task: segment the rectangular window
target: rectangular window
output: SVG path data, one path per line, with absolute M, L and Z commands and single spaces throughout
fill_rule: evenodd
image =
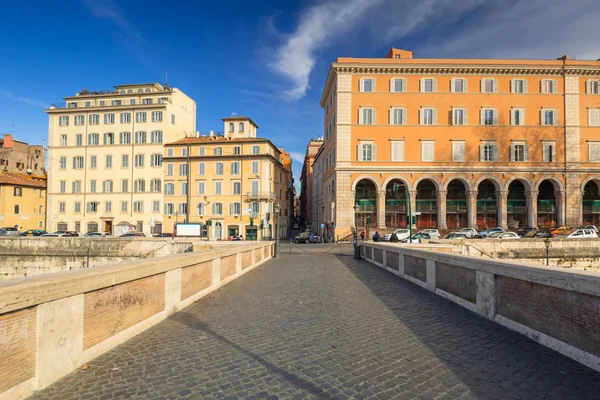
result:
M 99 106 L 103 107 L 104 105 L 105 107 L 106 101 L 104 100 L 100 100 L 99 102 Z
M 541 125 L 558 125 L 558 114 L 556 110 L 552 109 L 542 109 L 541 114 Z
M 512 80 L 511 81 L 511 92 L 514 93 L 520 94 L 525 93 L 527 93 L 527 81 L 523 79 L 514 79 Z
M 375 151 L 374 152 L 375 145 L 370 143 L 362 143 L 358 145 L 359 149 L 359 161 L 375 161 L 375 159 L 374 155 Z
M 188 193 L 188 186 L 186 182 L 182 182 L 180 186 L 181 191 L 180 192 L 181 195 L 187 195 Z
M 136 123 L 145 123 L 147 120 L 147 113 L 145 112 L 136 112 Z
M 214 184 L 214 193 L 215 195 L 219 195 L 222 194 L 222 182 L 220 181 L 215 181 Z
M 188 165 L 183 163 L 179 165 L 179 175 L 182 176 L 187 176 L 188 174 Z
M 135 105 L 136 103 L 136 99 L 130 99 L 130 105 Z
M 204 195 L 205 193 L 205 182 L 201 181 L 199 182 L 198 183 L 198 194 L 200 195 Z
M 142 201 L 134 201 L 133 204 L 133 211 L 137 213 L 142 213 L 144 210 L 144 202 Z
M 75 156 L 77 157 L 73 157 L 73 169 L 83 169 L 84 167 L 84 157 L 80 156 Z
M 151 157 L 151 167 L 158 167 L 162 166 L 162 155 L 160 154 L 152 154 Z
M 167 215 L 174 215 L 175 212 L 173 203 L 165 203 L 164 206 L 164 214 Z
M 526 143 L 513 143 L 510 148 L 511 154 L 510 160 L 513 162 L 527 162 L 528 160 L 528 147 Z
M 167 164 L 167 168 L 166 175 L 169 176 L 173 176 L 173 164 Z
M 259 155 L 260 153 L 260 146 L 258 145 L 254 145 L 256 146 L 253 146 L 252 150 L 252 154 L 255 155 Z
M 99 123 L 99 114 L 89 114 L 88 120 L 88 124 L 91 125 L 98 125 Z
M 64 157 L 60 157 L 59 166 L 60 169 L 62 170 L 66 169 L 67 162 L 67 158 L 63 156 Z
M 498 83 L 496 79 L 490 78 L 485 78 L 481 80 L 481 92 L 484 93 L 497 93 L 498 89 L 497 84 L 498 86 Z
M 213 215 L 222 215 L 222 203 L 213 203 Z
M 203 147 L 199 147 L 198 150 L 198 155 L 201 156 L 205 156 L 205 148 Z
M 232 190 L 234 195 L 238 195 L 241 194 L 241 182 L 233 182 L 233 185 Z
M 74 124 L 77 125 L 84 125 L 85 121 L 85 116 L 83 115 L 76 115 L 74 118 Z
M 121 132 L 120 135 L 120 144 L 131 144 L 131 133 L 129 132 Z
M 360 108 L 359 113 L 359 124 L 365 124 L 369 125 L 371 124 L 375 124 L 375 109 L 371 108 Z
M 586 83 L 586 93 L 589 94 L 600 94 L 600 80 L 588 80 Z
M 222 156 L 222 148 L 220 147 L 215 147 L 214 150 L 214 156 Z
M 129 156 L 128 154 L 124 154 L 123 156 L 122 154 L 122 168 L 128 168 L 129 164 Z
M 406 92 L 406 79 L 402 78 L 392 78 L 390 81 L 390 92 L 394 92 L 398 93 L 402 92 Z
M 596 142 L 590 142 L 589 145 L 589 162 L 600 162 L 600 143 Z
M 375 79 L 373 78 L 362 78 L 360 82 L 360 91 L 363 92 L 374 92 L 375 90 Z
M 65 146 L 67 146 L 67 135 L 61 135 L 60 138 L 60 145 L 64 147 Z
M 88 145 L 90 146 L 97 145 L 101 144 L 99 142 L 99 134 L 88 134 Z
M 172 183 L 166 183 L 165 186 L 165 195 L 174 195 L 174 184 Z
M 206 165 L 204 162 L 198 164 L 198 175 L 205 175 Z
M 161 182 L 161 180 L 159 179 L 152 179 L 150 182 L 150 192 L 159 193 L 162 191 Z
M 167 151 L 167 157 L 174 157 L 174 149 L 172 148 L 168 148 Z
M 160 201 L 157 200 L 153 200 L 152 203 L 152 212 L 155 213 L 159 213 L 160 211 Z
M 436 89 L 436 79 L 434 78 L 422 78 L 420 84 L 421 84 L 420 91 L 428 93 L 434 92 L 438 91 Z
M 258 202 L 251 202 L 250 204 L 251 212 L 254 213 L 260 213 L 260 203 Z
M 240 172 L 240 163 L 238 162 L 232 162 L 231 165 L 231 174 L 234 175 L 238 175 Z
M 66 193 L 66 181 L 60 181 L 59 184 L 59 192 L 62 193 Z
M 121 201 L 121 212 L 123 213 L 127 213 L 128 211 L 128 202 L 126 201 Z
M 233 215 L 240 215 L 241 213 L 241 204 L 237 202 L 233 203 L 231 203 L 230 208 L 230 214 Z
M 151 143 L 163 143 L 163 132 L 161 131 L 153 131 L 151 134 Z
M 134 192 L 138 193 L 142 193 L 145 192 L 145 180 L 141 179 L 139 179 L 134 181 Z
M 83 134 L 77 134 L 76 137 L 76 146 L 82 146 L 83 144 Z
M 114 106 L 121 106 L 122 104 L 122 100 L 112 100 L 111 105 Z
M 142 99 L 142 104 L 147 105 L 151 104 L 153 103 L 153 99 L 151 98 L 146 98 Z
M 115 120 L 115 114 L 113 113 L 106 113 L 108 114 L 104 114 L 104 123 L 107 124 L 114 124 Z
M 433 141 L 422 141 L 421 144 L 422 161 L 425 162 L 431 162 L 435 160 L 434 152 L 434 148 L 435 142 Z
M 513 108 L 511 111 L 511 125 L 517 126 L 521 126 L 525 125 L 525 109 L 519 108 Z
M 111 213 L 112 211 L 112 202 L 110 201 L 106 201 L 105 204 L 105 212 L 107 213 Z
M 120 122 L 123 123 L 130 123 L 131 121 L 131 113 L 120 113 Z
M 64 205 L 67 203 L 63 202 L 59 202 L 59 213 L 65 213 L 66 206 Z
M 98 211 L 98 202 L 88 202 L 87 205 L 87 212 L 92 213 L 94 213 Z
M 113 145 L 114 143 L 114 133 L 105 133 L 103 136 L 103 144 L 106 145 Z
M 68 126 L 69 124 L 69 116 L 59 116 L 59 126 Z
M 176 124 L 176 118 L 174 114 L 171 114 L 171 124 L 174 125 Z
M 20 187 L 14 187 L 14 189 L 13 193 L 14 197 L 22 197 L 22 188 Z
M 77 213 L 81 213 L 81 202 L 75 202 L 74 205 L 74 212 Z
M 466 125 L 468 124 L 467 113 L 467 109 L 465 108 L 453 108 L 452 111 L 452 121 L 453 125 Z
M 404 141 L 392 141 L 391 144 L 391 161 L 395 161 L 397 162 L 404 161 Z
M 187 204 L 185 203 L 180 203 L 178 206 L 178 211 L 180 215 L 183 215 L 187 213 Z
M 423 125 L 436 125 L 437 123 L 437 110 L 434 108 L 422 108 L 420 111 L 420 124 Z
M 481 112 L 481 124 L 484 125 L 496 125 L 498 124 L 497 111 L 494 109 L 486 108 L 488 109 L 482 109 Z
M 90 168 L 92 169 L 96 169 L 97 167 L 97 156 L 93 155 L 91 156 L 90 157 Z
M 251 168 L 251 173 L 254 174 L 258 174 L 259 172 L 259 162 L 257 161 L 252 161 Z
M 112 155 L 107 155 L 106 158 L 106 162 L 105 164 L 107 169 L 112 168 Z
M 480 161 L 491 162 L 498 161 L 498 150 L 497 145 L 493 142 L 485 142 L 480 145 Z
M 465 160 L 466 148 L 466 142 L 464 141 L 452 141 L 452 161 L 455 162 L 464 162 Z
M 144 167 L 144 154 L 136 154 L 135 157 L 135 167 Z
M 96 193 L 96 180 L 90 180 L 90 192 L 92 193 Z
M 161 104 L 163 104 L 167 102 L 168 100 L 168 98 L 164 97 L 162 97 L 158 99 L 158 103 Z
M 122 180 L 121 181 L 121 192 L 123 193 L 127 193 L 128 191 L 128 179 L 124 179 Z
M 390 124 L 393 125 L 399 125 L 406 124 L 406 113 L 404 108 L 395 107 L 390 109 Z
M 138 144 L 145 144 L 146 142 L 146 132 L 144 131 L 137 131 L 139 132 L 135 132 L 135 143 Z
M 541 82 L 541 93 L 546 94 L 553 94 L 557 93 L 558 86 L 558 82 L 557 80 L 547 79 L 543 79 Z
M 182 157 L 187 157 L 188 155 L 188 150 L 185 146 L 183 149 L 182 147 Z
M 254 180 L 252 181 L 251 182 L 251 193 L 253 197 L 257 197 L 258 196 L 259 188 L 259 181 L 255 180 Z
M 451 81 L 451 92 L 456 93 L 463 93 L 467 91 L 467 80 L 462 78 L 453 78 Z
M 234 146 L 233 150 L 233 154 L 236 155 L 240 155 L 241 153 L 241 147 L 239 146 Z
M 591 126 L 600 126 L 600 108 L 589 108 L 588 111 L 588 125 Z
M 153 111 L 152 114 L 151 119 L 152 117 L 152 122 L 162 122 L 163 118 L 163 112 L 161 111 Z
M 555 142 L 543 142 L 543 162 L 547 163 L 551 163 L 556 162 L 556 146 Z
M 215 164 L 215 175 L 223 175 L 224 171 L 224 168 L 223 163 L 219 162 Z

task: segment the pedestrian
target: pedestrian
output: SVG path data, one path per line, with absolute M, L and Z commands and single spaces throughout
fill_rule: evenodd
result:
M 360 233 L 361 240 L 364 240 L 365 238 L 365 233 L 366 232 L 362 231 Z
M 377 230 L 373 236 L 373 240 L 374 242 L 378 242 L 380 238 L 380 235 L 378 231 Z

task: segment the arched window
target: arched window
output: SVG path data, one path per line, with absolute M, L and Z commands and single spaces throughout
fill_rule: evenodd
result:
M 138 93 L 143 93 L 143 89 L 141 88 L 139 88 L 138 91 Z
M 98 224 L 95 222 L 91 222 L 87 224 L 87 231 L 90 232 L 97 232 L 98 230 Z
M 231 133 L 235 132 L 234 131 L 234 123 L 229 123 L 229 128 L 228 132 Z
M 243 131 L 244 133 L 244 123 L 240 122 L 238 126 L 238 132 L 242 133 Z
M 133 91 L 134 90 L 130 89 L 128 91 L 129 94 L 133 93 Z
M 146 90 L 146 94 L 147 93 L 151 92 L 151 89 L 150 88 L 146 88 L 145 92 Z
M 57 230 L 60 231 L 65 231 L 69 228 L 68 227 L 67 223 L 63 222 L 59 222 L 57 225 Z

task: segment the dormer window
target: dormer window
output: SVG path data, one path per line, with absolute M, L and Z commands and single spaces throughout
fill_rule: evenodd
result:
M 232 123 L 229 123 L 229 127 L 228 131 L 229 133 L 233 133 L 234 131 L 234 123 L 230 122 Z
M 238 131 L 239 133 L 243 133 L 244 131 L 244 125 L 241 121 L 239 124 Z

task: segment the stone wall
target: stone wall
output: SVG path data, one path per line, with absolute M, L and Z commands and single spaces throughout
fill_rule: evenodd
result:
M 600 334 L 597 329 L 600 324 L 600 273 L 580 271 L 567 271 L 552 267 L 444 253 L 400 245 L 364 242 L 360 244 L 362 258 L 456 303 L 493 321 L 499 323 L 600 372 Z M 381 251 L 382 257 L 373 257 Z
M 142 260 L 121 264 L 0 281 L 0 398 L 17 399 L 26 397 L 34 391 L 46 387 L 78 367 L 157 323 L 271 258 L 273 251 L 271 242 L 255 242 L 247 244 L 222 246 L 218 249 Z

